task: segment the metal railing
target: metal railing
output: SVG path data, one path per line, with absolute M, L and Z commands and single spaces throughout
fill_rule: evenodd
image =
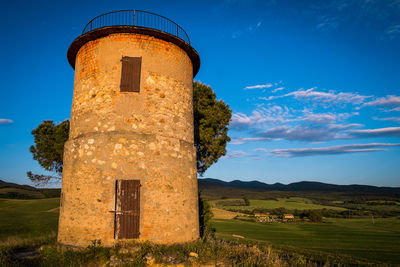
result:
M 82 34 L 88 33 L 93 30 L 109 26 L 134 26 L 153 29 L 168 33 L 177 37 L 184 41 L 190 45 L 190 40 L 186 32 L 177 24 L 171 20 L 167 18 L 150 12 L 137 10 L 121 10 L 107 13 L 100 15 L 92 19 L 85 27 L 82 32 Z

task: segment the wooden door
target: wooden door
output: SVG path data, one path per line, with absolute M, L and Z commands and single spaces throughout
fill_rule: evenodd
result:
M 116 192 L 115 225 L 115 239 L 131 239 L 139 237 L 140 206 L 140 180 L 116 180 Z
M 140 84 L 141 66 L 142 58 L 140 57 L 126 57 L 126 56 L 122 58 L 122 67 L 121 74 L 120 91 L 123 92 L 140 92 Z

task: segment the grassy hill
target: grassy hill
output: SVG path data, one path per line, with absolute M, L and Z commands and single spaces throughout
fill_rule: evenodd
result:
M 322 265 L 327 263 L 345 266 L 365 265 L 384 266 L 388 264 L 400 264 L 400 200 L 395 189 L 382 191 L 382 189 L 372 190 L 369 186 L 367 192 L 362 193 L 363 187 L 356 192 L 338 191 L 342 186 L 334 186 L 332 191 L 307 190 L 301 187 L 292 191 L 279 184 L 278 189 L 259 189 L 261 183 L 251 183 L 250 188 L 243 182 L 232 184 L 220 181 L 204 181 L 199 179 L 199 188 L 210 201 L 215 216 L 212 223 L 216 230 L 217 243 L 196 243 L 181 247 L 142 247 L 137 251 L 142 251 L 135 256 L 140 265 L 145 265 L 144 253 L 161 253 L 161 255 L 172 253 L 183 262 L 190 264 L 187 254 L 191 251 L 201 254 L 198 260 L 207 260 L 217 254 L 227 262 L 265 262 L 265 258 L 272 253 L 277 261 L 269 265 L 276 266 L 285 265 L 306 265 L 310 263 Z M 15 192 L 16 196 L 31 199 L 0 199 L 0 263 L 4 255 L 10 261 L 9 251 L 17 252 L 21 249 L 36 248 L 44 244 L 54 244 L 57 230 L 59 198 L 48 198 L 52 194 L 59 194 L 59 189 L 38 189 L 28 186 L 21 186 L 0 181 L 0 192 Z M 85 257 L 85 265 L 92 261 L 93 247 L 86 251 L 73 253 L 55 248 L 48 248 L 40 260 L 51 265 L 47 260 L 51 259 L 55 262 L 79 262 Z M 284 210 L 279 212 L 292 212 L 296 217 L 295 221 L 256 222 L 250 215 L 255 209 L 265 209 L 273 214 L 274 210 Z M 323 212 L 325 217 L 322 223 L 313 223 L 308 220 L 300 220 L 299 215 L 304 210 L 317 210 Z M 219 240 L 224 240 L 246 245 L 234 245 Z M 251 253 L 246 248 L 255 248 L 254 244 L 258 247 Z M 110 261 L 110 250 L 103 250 L 108 252 L 106 258 Z M 242 197 L 248 197 L 248 204 Z M 236 251 L 244 249 L 240 255 Z M 238 238 L 231 235 L 238 235 L 244 238 Z
M 14 199 L 0 199 L 0 241 L 4 240 L 10 237 L 26 238 L 37 237 L 43 234 L 48 234 L 57 230 L 58 216 L 59 198 L 47 198 L 45 199 L 32 199 L 28 200 Z
M 40 189 L 27 185 L 21 185 L 0 180 L 0 198 L 15 199 L 33 199 L 54 198 L 60 196 L 60 188 L 46 188 Z
M 249 200 L 250 204 L 248 206 L 244 205 L 229 205 L 229 201 L 230 202 L 234 203 L 235 199 L 223 200 L 213 200 L 209 202 L 215 206 L 222 206 L 224 210 L 228 210 L 235 209 L 245 211 L 250 211 L 256 209 L 275 209 L 283 207 L 288 210 L 295 210 L 295 209 L 299 210 L 326 209 L 331 209 L 341 211 L 346 210 L 345 208 L 333 206 L 322 205 L 313 203 L 310 199 L 297 197 L 292 197 L 288 198 L 280 198 L 268 200 L 260 200 L 256 199 L 252 200 Z

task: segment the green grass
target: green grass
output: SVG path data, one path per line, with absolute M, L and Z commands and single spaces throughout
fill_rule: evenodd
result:
M 47 212 L 50 210 L 59 207 L 59 198 L 51 198 L 47 199 L 24 200 L 14 199 L 0 199 L 0 241 L 3 241 L 10 237 L 27 238 L 32 238 L 57 231 L 58 219 L 58 212 Z
M 400 220 L 396 218 L 388 219 L 375 219 L 375 224 L 373 224 L 371 219 L 325 219 L 326 223 L 316 224 L 288 224 L 276 223 L 262 224 L 260 223 L 218 219 L 213 220 L 213 225 L 216 229 L 217 237 L 225 239 L 232 239 L 232 234 L 242 235 L 248 240 L 260 240 L 278 246 L 288 246 L 315 251 L 321 251 L 336 254 L 345 254 L 353 257 L 399 264 L 400 262 Z
M 232 234 L 243 235 L 246 241 L 260 241 L 264 244 L 271 244 L 277 248 L 289 247 L 295 252 L 299 251 L 300 255 L 304 250 L 312 256 L 314 252 L 324 252 L 342 255 L 345 254 L 353 257 L 375 261 L 382 261 L 400 264 L 400 219 L 394 218 L 387 219 L 375 219 L 374 225 L 371 219 L 325 219 L 325 223 L 319 224 L 301 224 L 293 223 L 289 224 L 275 223 L 265 224 L 225 219 L 214 219 L 213 224 L 217 231 L 217 238 L 233 240 Z M 23 247 L 35 247 L 45 244 L 51 244 L 55 242 L 55 234 L 57 230 L 58 218 L 58 212 L 48 212 L 59 206 L 59 198 L 51 199 L 22 200 L 12 199 L 0 199 L 0 242 L 14 248 Z M 285 202 L 289 205 L 306 205 L 308 210 L 313 203 L 307 199 L 299 198 L 291 198 L 275 200 L 251 200 L 251 205 L 264 205 L 269 202 Z
M 299 209 L 297 210 L 316 209 L 323 209 L 323 208 L 335 210 L 345 210 L 344 208 L 315 204 L 313 204 L 312 200 L 306 198 L 298 197 L 291 197 L 289 198 L 277 198 L 277 200 L 250 200 L 250 206 L 223 206 L 220 208 L 227 209 L 252 210 L 258 208 L 273 209 L 282 207 L 289 210 Z M 219 201 L 210 201 L 215 204 Z M 225 199 L 225 202 L 231 199 Z
M 371 205 L 359 204 L 361 205 L 357 205 L 357 207 L 366 209 L 374 211 L 395 211 L 399 212 L 400 210 L 400 206 L 394 205 Z

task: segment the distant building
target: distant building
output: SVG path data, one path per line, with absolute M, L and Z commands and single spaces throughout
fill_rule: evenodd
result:
M 295 219 L 293 214 L 284 214 L 283 217 L 284 220 L 294 220 Z
M 254 212 L 254 216 L 257 217 L 265 217 L 269 216 L 269 213 Z

